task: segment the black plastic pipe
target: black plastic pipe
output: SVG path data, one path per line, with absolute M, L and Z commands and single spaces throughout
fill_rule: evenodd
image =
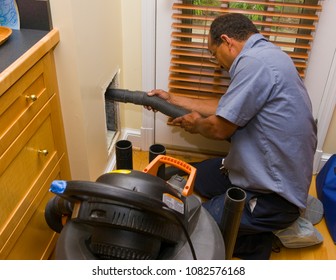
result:
M 149 163 L 153 160 L 159 155 L 166 155 L 166 147 L 160 144 L 154 144 L 149 147 Z M 164 180 L 165 180 L 165 166 L 163 163 L 158 169 L 157 176 Z
M 159 111 L 164 114 L 173 118 L 179 117 L 184 115 L 190 113 L 190 111 L 178 106 L 169 103 L 163 99 L 157 96 L 148 96 L 146 92 L 138 91 L 131 91 L 123 89 L 107 88 L 105 95 L 105 99 L 109 100 L 126 103 L 131 103 L 139 105 L 148 106 L 155 110 Z
M 115 146 L 116 162 L 116 168 L 119 169 L 127 169 L 132 170 L 133 168 L 133 159 L 132 142 L 128 140 L 121 140 L 117 141 Z
M 227 190 L 225 195 L 224 202 L 224 210 L 220 226 L 224 240 L 225 246 L 225 254 L 227 260 L 232 259 L 234 249 L 236 241 L 241 220 L 241 218 L 246 198 L 246 192 L 240 188 L 236 187 L 232 187 Z

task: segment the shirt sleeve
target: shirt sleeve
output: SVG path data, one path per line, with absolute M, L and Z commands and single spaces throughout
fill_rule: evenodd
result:
M 275 85 L 275 76 L 271 69 L 262 61 L 254 57 L 247 56 L 239 57 L 239 61 L 235 65 L 233 70 L 230 70 L 231 76 L 231 81 L 227 91 L 221 98 L 215 115 L 222 117 L 231 122 L 241 127 L 246 125 L 260 110 L 270 98 L 272 93 L 272 89 Z

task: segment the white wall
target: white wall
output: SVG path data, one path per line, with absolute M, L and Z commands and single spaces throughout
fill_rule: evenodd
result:
M 122 24 L 123 58 L 123 62 L 122 73 L 123 81 L 122 83 L 126 89 L 133 90 L 142 90 L 142 49 L 141 42 L 142 38 L 141 11 L 141 1 L 137 0 L 122 0 L 121 9 L 122 7 Z M 131 104 L 124 104 L 120 103 L 120 111 L 121 125 L 123 128 L 140 130 L 139 129 L 142 123 L 142 106 Z M 148 73 L 144 73 L 145 76 Z
M 336 154 L 336 140 L 335 142 L 336 136 L 336 108 L 333 113 L 333 117 L 332 117 L 331 121 L 326 137 L 326 139 L 323 146 L 323 152 L 329 154 Z M 336 96 L 336 93 L 335 94 Z
M 103 96 L 106 87 L 122 63 L 122 37 L 121 0 L 101 0 L 97 1 L 87 0 L 50 0 L 51 10 L 54 28 L 59 28 L 61 41 L 55 50 L 56 65 L 60 95 L 71 170 L 73 179 L 94 180 L 105 170 L 108 159 L 107 152 L 105 116 Z
M 315 36 L 309 59 L 309 63 L 306 75 L 305 82 L 311 97 L 313 108 L 314 117 L 318 120 L 318 145 L 317 150 L 323 152 L 326 148 L 328 153 L 336 153 L 336 143 L 334 140 L 332 145 L 325 146 L 325 144 L 330 142 L 329 137 L 333 137 L 333 134 L 331 130 L 335 128 L 332 121 L 336 99 L 336 32 L 332 32 L 332 27 L 336 25 L 336 0 L 325 0 L 320 3 L 322 3 L 322 11 L 320 14 Z

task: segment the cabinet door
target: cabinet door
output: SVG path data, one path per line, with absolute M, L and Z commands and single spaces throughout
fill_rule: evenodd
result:
M 48 259 L 53 251 L 58 235 L 54 231 L 50 229 L 45 220 L 44 216 L 46 204 L 55 194 L 48 192 L 50 185 L 53 180 L 60 179 L 60 165 L 57 165 L 53 170 L 33 202 L 33 204 L 37 204 L 37 208 L 28 222 L 26 226 L 16 241 L 10 252 L 6 257 L 6 259 L 17 260 L 27 260 Z

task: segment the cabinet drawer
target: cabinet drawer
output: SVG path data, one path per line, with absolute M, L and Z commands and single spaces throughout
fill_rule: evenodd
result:
M 43 106 L 53 94 L 55 90 L 53 84 L 53 76 L 50 67 L 51 63 L 50 62 L 51 58 L 50 55 L 46 55 L 5 92 L 0 97 L 0 116 L 1 120 L 0 127 L 0 139 L 1 143 L 0 148 L 0 154 L 4 152 L 15 138 L 17 137 L 29 122 Z
M 0 205 L 1 209 L 0 216 L 0 250 L 15 228 L 31 203 L 40 190 L 43 183 L 62 156 L 57 151 L 54 139 L 52 123 L 51 110 L 49 102 L 33 120 L 6 152 L 0 158 Z

